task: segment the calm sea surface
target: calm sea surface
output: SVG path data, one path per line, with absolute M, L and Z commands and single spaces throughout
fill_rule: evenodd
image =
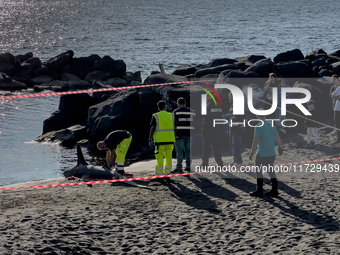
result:
M 153 70 L 158 70 L 158 63 L 163 63 L 167 72 L 171 72 L 179 65 L 208 63 L 212 58 L 227 57 L 231 58 L 253 54 L 260 54 L 272 58 L 281 52 L 298 48 L 305 54 L 320 47 L 329 53 L 340 49 L 340 39 L 339 21 L 340 5 L 332 0 L 295 0 L 261 0 L 257 1 L 249 0 L 192 0 L 184 1 L 174 0 L 170 1 L 160 0 L 99 0 L 95 1 L 83 0 L 0 0 L 0 51 L 15 54 L 23 54 L 31 51 L 44 61 L 65 51 L 71 49 L 75 52 L 75 57 L 87 56 L 91 54 L 108 55 L 115 59 L 123 59 L 126 63 L 129 71 L 142 71 L 143 79 Z M 0 101 L 0 185 L 58 177 L 62 175 L 60 170 L 75 163 L 75 149 L 67 149 L 51 144 L 40 144 L 32 142 L 42 131 L 42 121 L 58 108 L 59 97 L 23 99 Z M 89 158 L 87 151 L 85 157 Z

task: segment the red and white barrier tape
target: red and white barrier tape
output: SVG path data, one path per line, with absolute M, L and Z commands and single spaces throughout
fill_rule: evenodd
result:
M 144 85 L 127 86 L 121 87 L 106 88 L 98 89 L 81 90 L 73 91 L 60 92 L 42 93 L 35 94 L 17 95 L 0 97 L 0 100 L 11 99 L 30 98 L 41 97 L 54 96 L 63 95 L 80 94 L 87 93 L 102 92 L 124 90 L 130 89 L 143 88 L 159 86 L 173 85 L 188 84 L 192 83 L 209 82 L 216 81 L 214 80 L 205 80 L 203 81 L 195 81 L 175 82 L 158 84 Z
M 184 176 L 199 174 L 214 173 L 212 172 L 206 171 L 208 172 L 193 172 L 177 174 L 164 175 L 156 176 L 141 177 L 122 179 L 103 180 L 99 181 L 82 182 L 70 183 L 55 184 L 41 185 L 32 186 L 12 187 L 5 187 L 1 188 L 0 186 L 0 191 L 8 190 L 12 190 L 29 189 L 36 188 L 57 187 L 74 186 L 90 184 L 115 183 L 113 182 L 125 182 L 130 181 L 145 180 L 158 179 L 171 177 Z M 274 166 L 288 165 L 307 164 L 305 163 L 322 162 L 329 161 L 340 160 L 340 156 L 335 158 L 321 159 L 305 161 L 300 161 L 296 162 L 288 163 L 275 164 Z M 217 172 L 216 170 L 215 173 Z

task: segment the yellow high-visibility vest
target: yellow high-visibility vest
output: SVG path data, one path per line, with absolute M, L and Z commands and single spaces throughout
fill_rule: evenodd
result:
M 175 142 L 174 127 L 173 116 L 172 114 L 165 111 L 161 111 L 152 115 L 155 118 L 156 122 L 156 127 L 154 135 L 154 142 L 157 143 L 170 143 Z

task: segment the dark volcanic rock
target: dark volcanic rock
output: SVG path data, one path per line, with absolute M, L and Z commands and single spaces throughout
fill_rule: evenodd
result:
M 50 77 L 54 80 L 58 80 L 59 79 L 59 75 L 55 72 L 47 68 L 46 66 L 42 65 L 40 66 L 38 66 L 34 71 L 33 69 L 32 75 L 33 77 L 37 77 L 45 75 Z
M 30 58 L 22 63 L 22 64 L 18 66 L 14 69 L 14 73 L 12 76 L 12 78 L 18 81 L 23 82 L 24 82 L 30 79 L 32 75 L 34 69 L 35 69 L 40 66 L 41 66 L 41 62 L 39 58 Z
M 45 83 L 49 83 L 52 82 L 53 78 L 50 78 L 52 77 L 45 75 L 41 75 L 43 76 L 40 76 L 32 78 L 26 82 L 27 85 L 31 87 L 33 87 L 35 85 L 41 85 Z
M 72 58 L 74 54 L 72 50 L 69 50 L 65 52 L 60 54 L 57 56 L 52 58 L 43 64 L 47 67 L 47 68 L 54 71 L 58 73 L 61 73 L 62 70 L 71 63 Z
M 131 72 L 127 72 L 126 75 L 122 76 L 124 77 L 122 78 L 126 80 L 128 84 L 132 86 L 137 85 L 142 83 L 141 73 L 142 72 L 138 71 L 133 73 Z
M 165 74 L 157 73 L 159 74 L 154 74 L 149 76 L 144 80 L 144 84 L 157 84 L 175 82 L 181 82 L 188 81 L 188 79 L 182 76 L 175 75 L 169 74 Z
M 11 78 L 4 73 L 0 73 L 0 89 L 3 90 L 16 90 L 27 89 L 27 86 L 23 83 L 17 81 Z
M 125 90 L 127 91 L 122 91 L 112 96 L 104 102 L 95 105 L 89 108 L 88 126 L 89 134 L 95 143 L 105 138 L 105 136 L 114 130 L 126 130 L 130 131 L 133 137 L 132 148 L 140 143 L 141 139 L 147 142 L 148 136 L 149 124 L 150 118 L 146 119 L 143 115 L 142 106 L 139 99 L 137 90 Z
M 304 59 L 304 56 L 300 49 L 295 49 L 293 50 L 278 54 L 274 59 L 273 58 L 274 63 L 285 62 L 292 61 L 296 61 Z
M 93 67 L 94 70 L 100 70 L 105 72 L 110 73 L 110 75 L 117 77 L 121 77 L 125 75 L 126 73 L 126 65 L 123 60 L 115 60 L 113 59 L 109 56 L 105 56 L 101 59 L 98 59 L 95 63 Z
M 61 144 L 62 146 L 67 147 L 73 147 L 77 142 L 76 135 L 71 130 L 67 129 L 61 129 L 63 130 L 53 131 L 49 132 L 40 136 L 35 139 L 35 141 L 40 142 L 57 142 Z
M 199 78 L 206 75 L 211 74 L 218 74 L 223 71 L 226 70 L 233 70 L 237 69 L 237 65 L 231 64 L 224 64 L 226 65 L 222 65 L 214 67 L 206 68 L 198 70 L 195 74 L 195 78 Z
M 264 77 L 269 77 L 267 76 L 271 73 L 276 73 L 276 71 L 274 67 L 274 63 L 270 60 L 272 59 L 262 59 L 253 64 L 253 65 L 245 70 L 246 73 L 252 72 L 257 73 L 259 76 Z
M 317 49 L 319 50 L 312 51 L 311 53 L 307 54 L 305 58 L 310 60 L 311 61 L 317 60 L 316 59 L 324 56 L 328 54 L 327 53 L 321 49 Z
M 127 85 L 127 81 L 124 79 L 117 77 L 113 78 L 111 78 L 105 81 L 105 82 L 113 87 L 123 87 Z
M 328 56 L 324 56 L 322 57 L 321 57 L 317 59 L 312 62 L 312 66 L 315 67 L 325 66 L 326 64 L 326 62 L 328 58 Z
M 39 92 L 45 90 L 51 90 L 55 92 L 60 92 L 67 91 L 70 89 L 68 85 L 65 81 L 54 80 L 48 84 L 36 85 L 33 87 L 34 91 Z
M 237 64 L 237 60 L 233 59 L 225 58 L 216 58 L 218 59 L 213 59 L 208 65 L 208 67 L 214 67 L 223 65 L 228 64 Z
M 71 60 L 70 69 L 71 73 L 76 75 L 83 79 L 85 78 L 87 74 L 94 71 L 94 69 L 93 67 L 97 60 L 101 59 L 99 55 L 95 54 L 94 54 L 87 57 L 74 58 Z
M 67 84 L 70 89 L 73 90 L 89 89 L 93 87 L 92 86 L 88 81 L 82 80 L 76 75 L 68 73 L 63 73 L 60 75 L 62 81 L 66 81 Z
M 248 63 L 253 64 L 260 60 L 265 59 L 267 58 L 265 56 L 257 55 L 251 55 L 244 57 L 239 57 L 234 59 L 241 63 Z
M 321 69 L 318 73 L 319 76 L 331 76 L 335 73 L 334 72 L 328 69 Z
M 340 50 L 338 50 L 329 54 L 330 55 L 331 55 L 335 56 L 340 57 Z
M 331 64 L 333 71 L 335 74 L 340 75 L 340 61 L 332 64 Z
M 27 60 L 31 58 L 33 58 L 33 53 L 31 52 L 29 52 L 23 55 L 19 55 L 15 56 L 16 59 L 21 63 L 22 63 Z
M 77 94 L 75 95 L 65 95 L 61 96 L 60 100 L 59 109 L 52 114 L 49 118 L 44 121 L 43 128 L 43 134 L 53 131 L 64 129 L 74 125 L 83 123 L 88 118 L 87 112 L 90 106 L 95 105 L 98 101 L 97 99 L 87 94 Z
M 90 73 L 86 75 L 85 80 L 91 83 L 94 81 L 98 80 L 102 80 L 101 81 L 109 79 L 111 77 L 110 73 L 99 70 L 97 71 L 95 71 Z
M 0 72 L 10 76 L 12 73 L 14 69 L 19 63 L 15 57 L 12 54 L 8 53 L 1 53 L 0 56 Z
M 290 78 L 294 78 L 315 77 L 316 75 L 313 70 L 312 66 L 308 60 L 300 60 L 302 61 L 298 61 L 284 62 L 276 64 L 276 69 L 279 75 L 283 77 Z
M 196 74 L 195 73 L 197 70 L 197 68 L 195 67 L 184 65 L 186 66 L 180 66 L 175 69 L 176 70 L 172 72 L 172 74 L 177 75 L 184 76 L 192 74 Z

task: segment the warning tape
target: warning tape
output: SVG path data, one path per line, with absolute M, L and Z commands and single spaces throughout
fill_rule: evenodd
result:
M 17 95 L 0 97 L 0 100 L 11 99 L 29 98 L 44 97 L 53 96 L 66 95 L 79 94 L 90 93 L 101 92 L 114 91 L 131 89 L 142 88 L 152 87 L 159 86 L 173 85 L 188 84 L 193 83 L 208 82 L 217 81 L 215 80 L 205 80 L 201 81 L 193 81 L 175 82 L 158 84 L 142 85 L 129 86 L 119 87 L 107 88 L 95 89 L 83 90 L 71 91 L 61 92 L 41 93 L 35 94 Z
M 164 175 L 157 176 L 139 177 L 123 179 L 102 180 L 100 181 L 81 182 L 71 183 L 61 183 L 57 184 L 39 185 L 32 186 L 12 187 L 8 187 L 0 188 L 0 191 L 9 190 L 13 190 L 30 189 L 37 188 L 58 187 L 75 186 L 91 184 L 100 184 L 107 183 L 124 182 L 142 180 L 160 179 L 165 178 L 181 176 L 188 176 L 192 175 L 210 173 L 215 173 L 219 171 L 216 171 L 212 172 L 208 171 L 206 172 L 193 172 L 176 174 Z M 329 161 L 340 160 L 340 157 L 335 157 L 337 158 L 317 159 L 318 160 L 301 161 L 289 163 L 274 164 L 274 166 L 288 165 L 307 164 L 305 163 L 322 162 Z M 236 169 L 239 170 L 240 168 Z

